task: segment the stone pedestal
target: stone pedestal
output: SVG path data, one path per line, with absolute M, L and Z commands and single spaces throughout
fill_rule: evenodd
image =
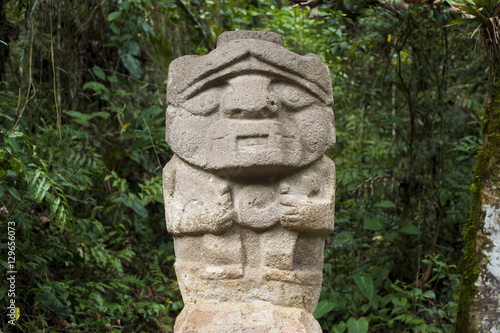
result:
M 175 332 L 181 332 L 192 333 L 196 332 L 213 333 L 233 332 L 252 333 L 299 333 L 306 332 L 323 333 L 318 323 L 310 313 L 299 308 L 278 306 L 267 303 L 236 303 L 224 302 L 222 303 L 204 303 L 191 305 L 185 309 L 177 319 L 175 328 Z
M 177 59 L 170 64 L 167 91 L 167 141 L 175 154 L 164 170 L 164 191 L 167 228 L 174 235 L 176 258 L 175 267 L 185 306 L 175 325 L 175 332 L 321 332 L 319 325 L 312 316 L 319 298 L 322 280 L 324 237 L 333 230 L 335 171 L 333 162 L 322 154 L 335 143 L 332 91 L 329 70 L 316 55 L 298 55 L 285 49 L 281 35 L 269 32 L 239 31 L 223 33 L 219 38 L 217 48 L 206 56 L 186 56 Z

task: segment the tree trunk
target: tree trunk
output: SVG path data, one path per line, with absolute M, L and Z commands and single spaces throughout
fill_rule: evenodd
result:
M 493 78 L 483 124 L 484 145 L 479 149 L 477 165 L 474 171 L 474 176 L 472 188 L 472 204 L 470 218 L 464 234 L 465 248 L 465 256 L 462 269 L 463 273 L 459 294 L 459 308 L 457 316 L 456 329 L 457 333 L 483 332 L 500 333 L 500 69 L 493 73 Z

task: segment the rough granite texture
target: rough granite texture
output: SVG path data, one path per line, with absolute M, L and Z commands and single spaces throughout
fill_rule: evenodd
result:
M 168 74 L 166 140 L 175 154 L 164 170 L 163 179 L 167 228 L 174 237 L 176 257 L 175 267 L 185 306 L 175 325 L 175 332 L 242 332 L 249 333 L 296 332 L 315 333 L 322 331 L 312 315 L 319 299 L 322 279 L 324 237 L 334 229 L 335 168 L 333 162 L 322 154 L 335 143 L 332 89 L 329 70 L 317 56 L 310 54 L 302 56 L 284 49 L 282 37 L 276 33 L 259 31 L 223 32 L 215 50 L 204 56 L 184 56 L 171 62 Z

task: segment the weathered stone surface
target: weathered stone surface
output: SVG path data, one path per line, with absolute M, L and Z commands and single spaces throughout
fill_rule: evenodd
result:
M 196 333 L 220 333 L 224 332 L 261 333 L 301 333 L 305 332 L 322 333 L 321 328 L 311 314 L 301 309 L 277 306 L 264 303 L 237 303 L 228 302 L 216 304 L 204 303 L 191 305 L 185 309 L 177 319 L 175 328 L 175 332 Z
M 334 144 L 335 137 L 331 107 L 333 102 L 329 70 L 318 57 L 312 54 L 301 56 L 287 50 L 282 46 L 266 40 L 248 39 L 255 33 L 257 38 L 260 32 L 232 32 L 222 34 L 220 38 L 229 40 L 206 56 L 187 56 L 176 59 L 170 64 L 167 91 L 168 106 L 166 139 L 173 151 L 183 160 L 195 166 L 214 171 L 227 171 L 237 175 L 282 173 L 312 163 Z M 242 33 L 245 39 L 237 39 Z
M 318 301 L 322 279 L 324 237 L 333 230 L 335 171 L 333 162 L 322 154 L 335 143 L 332 91 L 329 70 L 316 55 L 298 55 L 285 49 L 281 35 L 269 32 L 240 31 L 223 33 L 219 38 L 217 49 L 204 56 L 185 56 L 173 61 L 169 68 L 166 138 L 175 155 L 164 169 L 164 195 L 168 231 L 175 236 L 176 272 L 186 307 L 176 321 L 176 332 L 322 332 L 312 315 Z

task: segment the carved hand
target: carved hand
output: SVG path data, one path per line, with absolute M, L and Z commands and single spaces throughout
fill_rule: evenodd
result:
M 329 200 L 318 198 L 310 198 L 305 195 L 295 194 L 289 194 L 289 186 L 285 185 L 281 187 L 279 212 L 280 210 L 280 221 L 283 226 L 289 230 L 325 234 L 329 234 L 333 229 L 333 208 L 332 204 Z

